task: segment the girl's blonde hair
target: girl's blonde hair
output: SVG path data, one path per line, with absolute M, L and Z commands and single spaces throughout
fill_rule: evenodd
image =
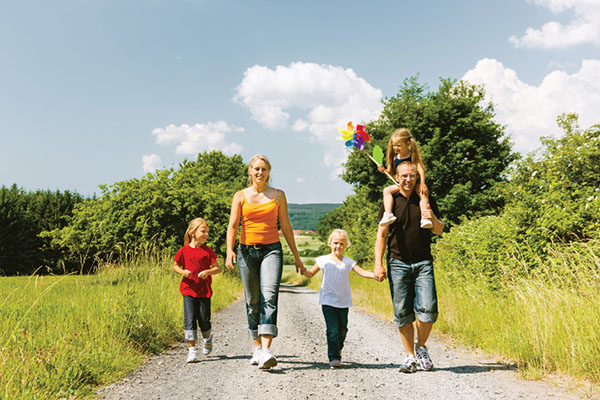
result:
M 418 165 L 420 164 L 423 168 L 425 170 L 420 154 L 417 142 L 411 134 L 409 130 L 405 128 L 399 128 L 394 131 L 390 137 L 388 142 L 387 155 L 387 160 L 388 166 L 387 170 L 390 175 L 394 176 L 396 175 L 395 166 L 395 159 L 394 161 L 396 155 L 393 148 L 393 140 L 401 140 L 409 143 L 411 151 L 411 163 Z
M 207 222 L 204 219 L 200 218 L 195 218 L 189 222 L 188 227 L 185 233 L 184 238 L 184 245 L 188 245 L 191 241 L 192 236 L 198 228 L 199 226 L 204 225 L 208 226 Z
M 336 236 L 342 236 L 346 243 L 346 247 L 349 247 L 351 243 L 349 239 L 348 233 L 345 230 L 341 229 L 334 229 L 329 236 L 327 243 L 330 245 L 333 237 Z
M 267 157 L 261 154 L 255 154 L 250 160 L 248 164 L 248 174 L 247 185 L 248 187 L 252 185 L 252 179 L 250 174 L 250 170 L 255 162 L 260 160 L 261 161 L 265 162 L 269 171 L 269 177 L 267 181 L 267 185 L 271 183 L 271 178 L 270 173 L 271 169 L 271 165 Z

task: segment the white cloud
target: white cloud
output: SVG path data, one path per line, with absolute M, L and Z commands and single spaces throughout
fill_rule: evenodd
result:
M 149 155 L 145 155 L 142 157 L 143 163 L 143 167 L 144 173 L 153 172 L 160 167 L 161 161 L 161 157 L 155 154 L 151 154 Z
M 336 66 L 297 62 L 286 66 L 278 66 L 274 69 L 256 65 L 246 70 L 242 81 L 236 90 L 234 101 L 248 108 L 254 120 L 271 130 L 283 130 L 289 127 L 296 132 L 304 131 L 309 133 L 312 139 L 322 144 L 321 148 L 325 150 L 323 160 L 326 165 L 335 169 L 331 177 L 336 177 L 341 171 L 341 164 L 346 158 L 344 145 L 334 139 L 338 136 L 337 127 L 344 127 L 349 120 L 358 123 L 376 118 L 382 110 L 382 92 L 372 86 L 352 70 Z
M 172 124 L 164 128 L 156 128 L 151 132 L 156 138 L 156 143 L 160 145 L 177 144 L 176 153 L 187 155 L 206 151 L 219 150 L 226 154 L 232 155 L 241 152 L 242 146 L 234 142 L 230 142 L 226 141 L 226 134 L 232 132 L 244 132 L 243 128 L 237 127 L 222 121 L 210 122 L 204 124 L 198 123 L 191 126 L 184 124 L 177 126 Z
M 556 123 L 556 117 L 563 112 L 574 112 L 579 114 L 581 126 L 586 127 L 599 122 L 600 98 L 600 60 L 582 60 L 580 70 L 570 75 L 565 72 L 556 70 L 546 75 L 539 86 L 532 86 L 520 80 L 514 70 L 507 68 L 496 59 L 481 59 L 474 68 L 470 70 L 461 78 L 472 83 L 485 85 L 487 98 L 494 103 L 498 122 L 507 126 L 507 132 L 511 135 L 517 151 L 525 153 L 539 147 L 539 136 L 558 136 L 561 132 Z
M 531 3 L 547 7 L 555 14 L 572 9 L 574 13 L 575 17 L 565 25 L 555 21 L 551 21 L 542 25 L 541 29 L 536 29 L 528 26 L 523 37 L 510 36 L 509 41 L 516 47 L 541 48 L 562 48 L 574 45 L 589 43 L 600 45 L 600 1 L 596 0 L 527 0 Z
M 299 183 L 305 183 L 306 181 L 306 179 L 301 177 L 297 177 L 299 178 L 296 178 L 296 182 Z

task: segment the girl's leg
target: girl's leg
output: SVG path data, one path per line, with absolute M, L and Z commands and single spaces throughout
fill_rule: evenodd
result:
M 326 332 L 328 348 L 328 357 L 329 361 L 340 360 L 340 329 L 338 316 L 335 307 L 328 306 L 326 305 L 322 305 L 322 310 L 326 324 Z
M 393 206 L 394 202 L 393 195 L 399 190 L 399 186 L 395 185 L 386 187 L 383 191 L 384 212 L 382 217 L 379 223 L 380 226 L 386 226 L 395 221 L 396 219 L 393 213 Z
M 205 339 L 209 338 L 211 334 L 211 298 L 199 298 L 199 325 L 202 336 Z
M 392 185 L 385 188 L 384 187 L 383 193 L 383 197 L 384 209 L 386 213 L 392 213 L 393 211 L 393 203 L 394 205 L 393 195 L 399 191 L 399 186 L 395 185 Z
M 428 198 L 428 196 L 426 196 L 419 194 L 420 200 L 419 205 L 422 216 L 421 219 L 421 228 L 430 229 L 433 225 L 431 219 L 423 217 L 423 213 L 430 208 L 430 204 Z
M 339 340 L 340 360 L 341 358 L 341 350 L 343 349 L 344 343 L 348 330 L 347 326 L 348 324 L 348 314 L 349 308 L 341 308 L 337 309 L 339 329 Z
M 197 320 L 198 322 L 197 313 L 197 306 L 194 297 L 188 295 L 183 297 L 184 315 L 184 330 L 185 338 L 188 342 L 188 347 L 194 347 L 197 339 Z

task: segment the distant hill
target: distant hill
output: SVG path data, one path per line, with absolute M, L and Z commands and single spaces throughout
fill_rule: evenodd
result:
M 342 205 L 338 203 L 322 203 L 300 204 L 288 203 L 288 212 L 293 230 L 316 230 L 317 224 L 324 215 L 330 211 Z

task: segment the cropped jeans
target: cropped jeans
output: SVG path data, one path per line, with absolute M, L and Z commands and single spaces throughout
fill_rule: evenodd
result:
M 237 257 L 237 263 L 244 288 L 249 332 L 253 339 L 263 335 L 271 335 L 275 338 L 278 334 L 277 325 L 277 307 L 279 290 L 283 267 L 282 246 L 280 242 L 256 246 L 240 244 Z
M 184 328 L 185 340 L 191 341 L 195 341 L 198 339 L 197 328 L 199 328 L 203 338 L 207 338 L 210 336 L 211 326 L 211 298 L 199 298 L 187 295 L 183 297 L 184 319 Z
M 432 260 L 426 260 L 414 263 L 407 263 L 391 257 L 388 261 L 388 277 L 393 304 L 395 324 L 400 327 L 408 325 L 415 321 L 415 315 L 418 320 L 422 322 L 432 323 L 436 321 L 438 316 L 437 296 L 435 284 L 433 264 Z

